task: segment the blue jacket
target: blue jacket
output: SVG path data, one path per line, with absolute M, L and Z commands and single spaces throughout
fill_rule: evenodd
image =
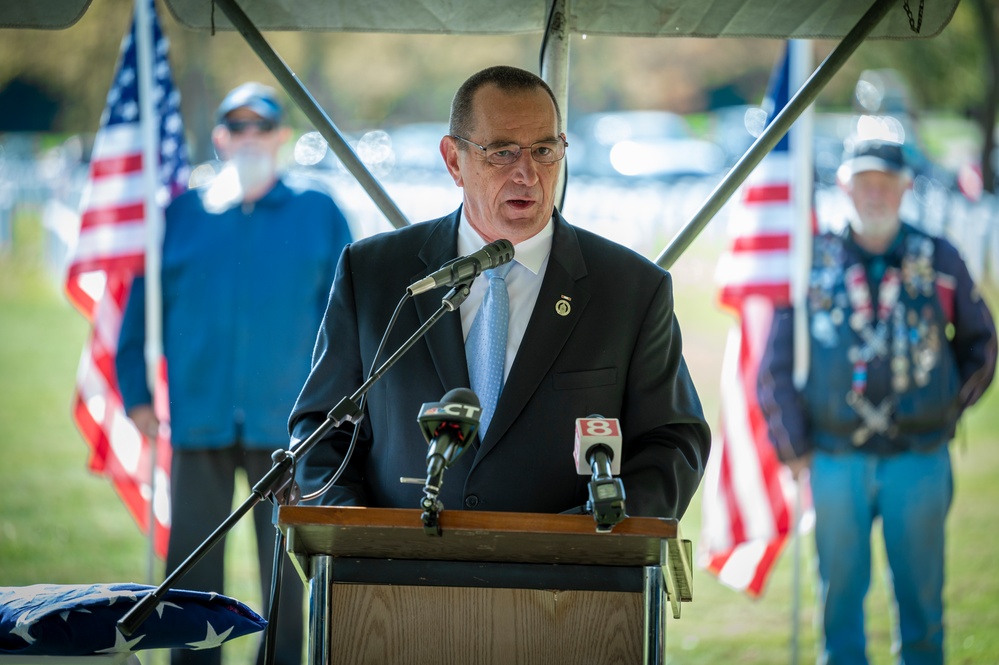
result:
M 848 234 L 825 234 L 816 238 L 808 305 L 810 350 L 809 375 L 805 388 L 797 392 L 792 381 L 793 349 L 793 314 L 791 309 L 777 309 L 758 377 L 758 401 L 779 457 L 786 462 L 818 449 L 833 453 L 851 449 L 882 456 L 909 450 L 932 448 L 951 439 L 960 414 L 980 397 L 993 379 L 996 360 L 996 329 L 991 315 L 956 248 L 942 238 L 933 238 L 904 223 L 895 241 L 883 256 L 872 255 L 859 248 Z M 853 356 L 864 344 L 851 320 L 856 311 L 846 271 L 853 266 L 863 266 L 857 277 L 866 277 L 872 310 L 878 312 L 880 291 L 889 288 L 882 275 L 897 269 L 898 305 L 882 327 L 885 353 L 859 362 Z M 884 404 L 889 416 L 887 429 L 875 432 L 847 399 L 856 387 L 874 409 Z
M 249 448 L 271 448 L 287 446 L 287 417 L 309 372 L 312 351 L 327 302 L 340 252 L 351 239 L 346 219 L 329 196 L 317 190 L 292 188 L 287 181 L 281 181 L 254 205 L 235 206 L 215 214 L 205 209 L 205 190 L 191 190 L 176 198 L 166 210 L 162 263 L 163 346 L 167 367 L 172 445 L 178 449 L 225 448 L 239 439 Z M 126 409 L 151 402 L 144 361 L 145 315 L 144 278 L 134 280 L 122 324 L 116 362 L 119 385 Z

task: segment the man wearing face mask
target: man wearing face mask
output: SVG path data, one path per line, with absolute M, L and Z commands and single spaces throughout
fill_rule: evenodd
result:
M 292 132 L 282 124 L 283 109 L 272 88 L 248 82 L 232 90 L 220 104 L 212 140 L 226 166 L 212 184 L 179 195 L 166 210 L 162 257 L 162 332 L 170 401 L 171 475 L 171 527 L 166 569 L 172 571 L 230 515 L 237 471 L 242 468 L 251 487 L 272 467 L 271 453 L 288 445 L 286 418 L 309 371 L 316 330 L 322 320 L 341 249 L 352 239 L 345 217 L 327 193 L 297 185 L 276 171 L 278 152 Z M 152 406 L 144 359 L 146 297 L 143 277 L 134 282 L 123 320 L 117 357 L 118 381 L 128 415 L 145 437 L 154 437 L 162 426 Z M 301 665 L 303 584 L 286 565 L 278 622 L 275 664 Z M 263 501 L 254 510 L 262 598 L 269 599 L 274 539 L 271 505 Z M 223 592 L 223 547 L 216 546 L 182 578 L 184 588 Z M 187 650 L 173 651 L 171 665 L 219 665 L 221 649 Z
M 839 171 L 840 182 L 854 206 L 847 229 L 840 233 L 826 233 L 816 237 L 806 306 L 809 325 L 809 377 L 801 391 L 792 383 L 793 317 L 790 309 L 778 309 L 759 375 L 759 402 L 779 457 L 796 475 L 808 471 L 813 495 L 819 586 L 820 664 L 867 664 L 864 605 L 871 578 L 872 529 L 880 521 L 894 601 L 893 655 L 906 665 L 941 665 L 944 661 L 944 619 L 945 519 L 954 493 L 949 444 L 962 413 L 979 399 L 993 379 L 996 362 L 996 331 L 991 314 L 957 249 L 946 240 L 934 237 L 900 220 L 899 209 L 912 180 L 900 144 L 872 139 L 858 143 Z

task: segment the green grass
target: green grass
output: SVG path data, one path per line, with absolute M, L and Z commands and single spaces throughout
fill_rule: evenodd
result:
M 4 450 L 0 467 L 0 585 L 126 581 L 146 582 L 146 543 L 107 481 L 87 472 L 87 448 L 70 419 L 70 404 L 77 364 L 87 331 L 86 322 L 64 300 L 53 280 L 42 273 L 37 256 L 40 243 L 28 231 L 21 233 L 17 252 L 0 253 L 0 440 Z M 956 496 L 948 526 L 947 649 L 949 663 L 999 664 L 999 638 L 993 628 L 999 624 L 999 539 L 992 528 L 999 520 L 999 390 L 992 389 L 967 418 L 954 445 Z M 695 569 L 694 602 L 683 606 L 681 619 L 668 621 L 668 660 L 675 663 L 770 665 L 790 662 L 792 577 L 792 554 L 789 547 L 779 561 L 764 597 L 755 601 L 724 587 L 708 574 Z M 712 424 L 717 421 L 719 365 L 730 318 L 716 309 L 711 275 L 716 249 L 699 240 L 674 267 L 678 312 L 684 327 L 686 355 Z M 227 551 L 227 592 L 260 610 L 249 524 L 246 519 L 232 532 Z M 870 653 L 874 665 L 891 663 L 883 552 L 877 550 L 877 574 L 868 602 Z M 815 557 L 809 536 L 802 540 L 802 588 L 799 663 L 815 662 L 814 599 L 811 571 Z M 256 638 L 249 636 L 224 647 L 225 665 L 251 663 Z M 700 492 L 681 524 L 685 536 L 697 542 L 700 528 Z M 145 664 L 166 662 L 163 652 L 141 655 Z M 244 483 L 236 498 L 249 494 Z M 156 566 L 157 583 L 164 571 Z
M 90 583 L 123 581 L 158 584 L 164 577 L 162 561 L 154 566 L 155 580 L 147 579 L 148 545 L 108 481 L 88 471 L 88 449 L 71 419 L 71 403 L 77 366 L 88 331 L 88 323 L 66 301 L 53 277 L 44 273 L 36 216 L 28 214 L 15 221 L 15 251 L 0 250 L 0 446 L 0 586 L 18 586 L 42 583 Z M 252 544 L 252 528 L 246 519 L 233 530 L 227 549 L 227 592 L 261 611 Z M 226 663 L 251 663 L 256 636 L 247 636 L 223 646 Z M 166 665 L 166 652 L 145 653 L 142 658 L 144 665 Z M 237 494 L 240 498 L 250 495 L 245 480 Z

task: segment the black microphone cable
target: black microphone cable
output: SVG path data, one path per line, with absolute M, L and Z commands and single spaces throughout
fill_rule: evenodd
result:
M 329 491 L 336 483 L 344 471 L 355 450 L 361 424 L 360 419 L 354 426 L 348 449 L 340 465 L 336 471 L 321 489 L 302 497 L 302 501 L 314 500 Z M 369 380 L 372 376 L 392 330 L 405 303 L 411 298 L 411 294 L 407 291 L 399 301 L 392 315 L 373 358 L 366 379 Z M 367 394 L 363 394 L 359 400 L 358 407 L 363 414 L 365 407 Z M 294 468 L 292 472 L 294 478 Z

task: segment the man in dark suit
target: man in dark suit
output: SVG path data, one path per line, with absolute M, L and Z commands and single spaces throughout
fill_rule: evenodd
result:
M 440 496 L 446 509 L 559 513 L 586 503 L 588 476 L 578 476 L 573 459 L 574 420 L 595 414 L 620 419 L 623 437 L 621 472 L 629 515 L 681 517 L 698 486 L 709 451 L 710 433 L 681 352 L 681 334 L 674 311 L 671 276 L 646 259 L 606 239 L 569 225 L 553 207 L 565 142 L 558 104 L 545 81 L 524 70 L 502 66 L 479 71 L 463 84 L 452 102 L 450 134 L 441 139 L 440 151 L 457 186 L 463 189 L 463 205 L 451 215 L 359 241 L 344 250 L 314 354 L 312 371 L 289 418 L 293 441 L 309 437 L 325 420 L 330 409 L 361 386 L 377 359 L 376 368 L 441 306 L 441 291 L 421 293 L 401 309 L 380 357 L 375 356 L 398 301 L 409 286 L 448 261 L 504 237 L 515 245 L 515 262 L 506 280 L 510 305 L 503 387 L 485 435 L 446 471 Z M 336 484 L 319 499 L 320 504 L 420 508 L 422 486 L 400 483 L 400 478 L 425 476 L 427 446 L 416 420 L 422 403 L 440 401 L 445 392 L 470 385 L 464 342 L 485 295 L 487 278 L 476 278 L 458 316 L 445 316 L 369 390 L 355 448 Z M 354 425 L 345 423 L 329 432 L 299 464 L 297 478 L 306 494 L 323 486 L 345 459 Z

